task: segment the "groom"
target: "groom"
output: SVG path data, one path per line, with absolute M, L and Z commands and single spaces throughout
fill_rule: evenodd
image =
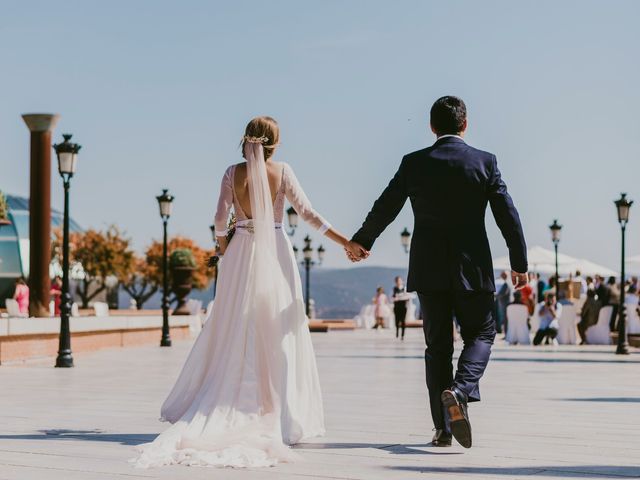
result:
M 512 281 L 517 290 L 527 284 L 527 257 L 525 241 L 519 217 L 497 166 L 495 155 L 471 147 L 463 139 L 467 126 L 466 106 L 460 98 L 445 95 L 434 103 L 430 113 L 431 129 L 438 139 L 432 146 L 406 155 L 394 177 L 373 206 L 362 226 L 345 248 L 350 259 L 356 261 L 366 258 L 375 240 L 400 212 L 408 197 L 411 201 L 415 221 L 410 258 L 407 290 L 418 292 L 424 321 L 426 380 L 429 392 L 431 413 L 436 431 L 433 446 L 450 446 L 452 435 L 463 447 L 470 448 L 472 441 L 467 402 L 480 401 L 479 382 L 487 366 L 496 332 L 494 313 L 494 296 L 495 288 L 491 254 L 485 228 L 485 211 L 488 203 L 509 250 Z M 464 344 L 455 374 L 452 367 L 454 316 L 458 323 Z

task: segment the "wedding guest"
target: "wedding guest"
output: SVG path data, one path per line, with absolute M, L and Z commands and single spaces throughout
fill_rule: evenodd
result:
M 595 286 L 593 277 L 589 276 L 586 277 L 587 290 L 594 290 L 595 292 Z
M 542 301 L 544 297 L 544 293 L 547 287 L 547 286 L 540 273 L 536 273 L 537 281 L 537 297 L 538 301 Z
M 588 288 L 587 283 L 587 281 L 583 278 L 580 270 L 576 270 L 575 275 L 573 279 L 574 282 L 579 282 L 580 284 L 580 288 L 579 295 L 580 297 L 585 294 Z
M 608 299 L 607 305 L 612 306 L 612 313 L 610 321 L 610 330 L 615 332 L 616 328 L 616 322 L 618 314 L 620 299 L 620 289 L 616 281 L 616 277 L 610 276 L 607 281 Z
M 587 289 L 587 297 L 581 311 L 580 315 L 581 319 L 577 326 L 581 341 L 581 345 L 586 344 L 586 330 L 591 326 L 597 323 L 601 306 L 600 302 L 596 297 L 596 291 L 593 289 Z
M 549 277 L 546 289 L 543 291 L 543 295 L 541 298 L 545 299 L 547 295 L 551 293 L 556 294 L 556 280 L 555 276 L 550 276 L 552 277 Z
M 544 304 L 539 311 L 540 324 L 539 329 L 536 333 L 533 342 L 534 345 L 540 345 L 544 339 L 546 345 L 551 341 L 556 342 L 555 338 L 558 332 L 559 324 L 558 320 L 561 314 L 562 305 L 556 302 L 556 295 L 553 293 L 547 293 Z
M 599 275 L 595 275 L 595 283 L 594 285 L 598 301 L 600 302 L 601 306 L 605 306 L 609 304 L 609 297 L 610 293 L 608 288 L 605 282 L 603 277 Z
M 384 322 L 388 309 L 388 299 L 384 291 L 383 287 L 378 287 L 376 291 L 376 295 L 373 300 L 375 307 L 375 318 L 376 322 L 373 328 L 376 329 L 385 327 Z
M 398 276 L 395 279 L 395 285 L 393 289 L 393 297 L 392 297 L 394 308 L 394 312 L 396 331 L 396 338 L 399 338 L 399 332 L 401 329 L 401 340 L 404 340 L 405 332 L 405 324 L 407 312 L 407 307 L 408 301 L 406 298 L 406 288 L 402 277 Z
M 29 313 L 29 288 L 25 282 L 24 278 L 21 277 L 15 280 L 15 288 L 14 293 L 12 298 L 17 301 L 20 313 Z
M 626 309 L 638 307 L 639 303 L 638 291 L 637 286 L 632 283 L 630 283 L 625 295 L 625 305 L 627 305 Z
M 496 329 L 498 333 L 502 333 L 506 317 L 506 310 L 511 298 L 511 287 L 508 278 L 508 272 L 502 271 L 496 283 L 496 312 L 497 314 Z
M 56 316 L 60 315 L 60 309 L 62 290 L 62 280 L 60 276 L 56 276 L 53 280 L 51 285 L 50 292 L 51 297 L 53 297 L 54 305 L 54 312 Z
M 534 313 L 535 307 L 535 295 L 534 290 L 528 282 L 520 291 L 522 300 L 521 303 L 527 306 L 530 315 Z

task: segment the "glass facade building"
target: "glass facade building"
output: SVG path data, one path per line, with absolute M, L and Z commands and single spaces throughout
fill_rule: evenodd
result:
M 29 230 L 29 198 L 6 195 L 8 206 L 8 216 L 9 224 L 0 224 L 0 305 L 4 306 L 4 299 L 12 297 L 16 278 L 22 277 L 28 278 L 29 272 L 29 251 L 30 247 Z M 52 228 L 62 228 L 63 222 L 63 213 L 52 208 L 51 215 Z M 82 231 L 81 227 L 72 219 L 70 219 L 70 231 Z

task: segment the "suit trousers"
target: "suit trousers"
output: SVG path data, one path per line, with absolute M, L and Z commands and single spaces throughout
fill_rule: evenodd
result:
M 430 401 L 431 412 L 435 428 L 440 429 L 447 429 L 441 397 L 443 390 L 455 387 L 467 395 L 469 402 L 480 401 L 479 382 L 487 366 L 496 334 L 494 294 L 489 292 L 439 291 L 435 292 L 418 293 L 423 316 L 423 327 L 426 345 L 425 354 L 426 378 Z M 454 376 L 452 360 L 454 350 L 453 341 L 453 326 L 454 316 L 460 327 L 460 331 L 464 344 L 458 360 L 457 369 Z

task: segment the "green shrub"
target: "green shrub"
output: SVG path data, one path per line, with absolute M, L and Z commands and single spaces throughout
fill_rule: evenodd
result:
M 191 250 L 182 248 L 183 249 L 177 249 L 172 252 L 170 256 L 170 267 L 172 268 L 185 267 L 196 268 L 196 263 L 195 259 Z

